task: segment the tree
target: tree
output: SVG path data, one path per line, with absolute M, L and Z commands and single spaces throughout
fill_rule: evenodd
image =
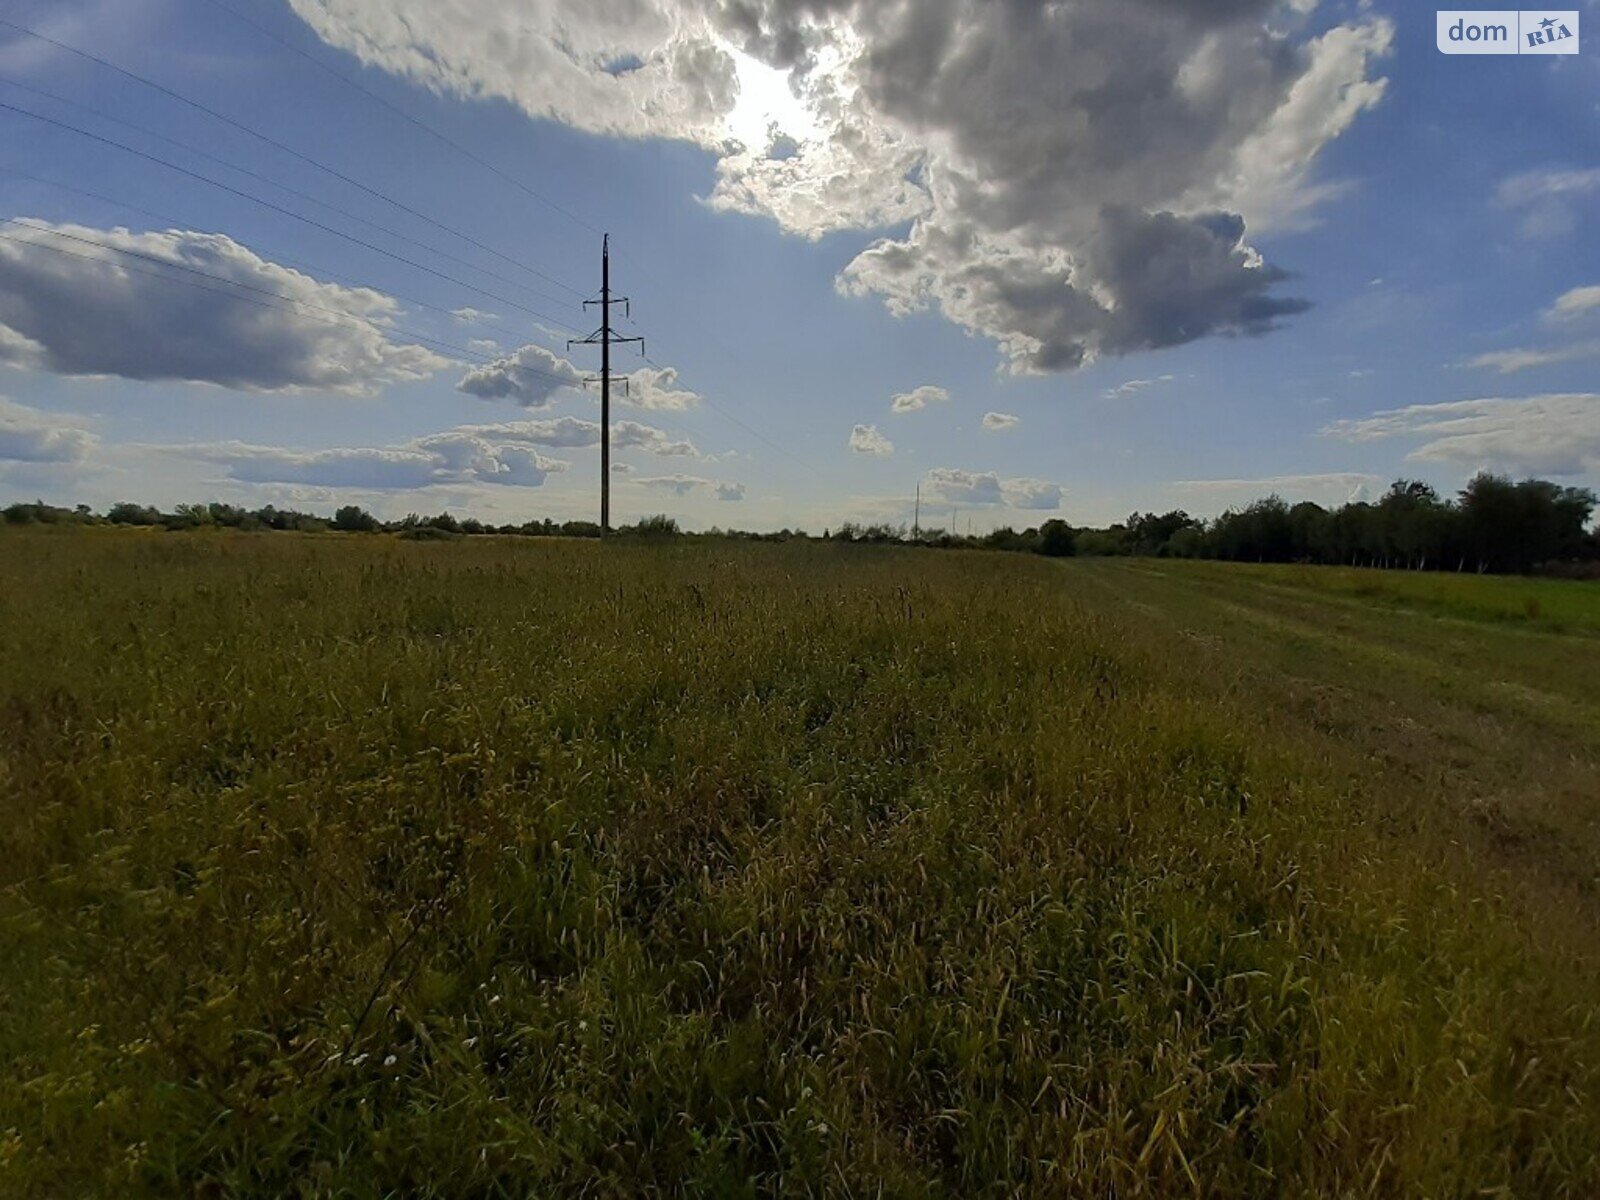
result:
M 1173 537 L 1183 529 L 1199 526 L 1199 522 L 1181 510 L 1172 510 L 1166 513 L 1158 515 L 1154 513 L 1145 514 L 1137 512 L 1131 514 L 1126 523 L 1129 553 L 1142 555 L 1161 555 L 1168 552 L 1167 548 Z
M 1176 531 L 1168 542 L 1164 551 L 1169 556 L 1181 558 L 1200 558 L 1204 550 L 1204 527 L 1197 522 Z
M 345 505 L 336 511 L 333 524 L 334 529 L 347 532 L 372 532 L 379 528 L 378 520 L 361 507 L 354 505 Z
M 1582 550 L 1585 527 L 1596 502 L 1594 494 L 1587 489 L 1563 487 L 1547 481 L 1531 479 L 1516 485 L 1523 524 L 1524 553 L 1529 567 L 1575 556 Z
M 1330 535 L 1331 518 L 1328 512 L 1320 505 L 1310 501 L 1302 501 L 1288 510 L 1289 556 L 1293 561 L 1320 561 L 1326 556 Z
M 1031 551 L 1043 553 L 1040 547 L 1040 532 L 1034 528 L 1019 532 L 1010 526 L 1000 526 L 981 537 L 981 545 L 992 549 L 1016 552 L 1026 552 Z
M 1505 477 L 1484 473 L 1473 478 L 1459 496 L 1461 554 L 1481 571 L 1525 571 L 1541 564 L 1583 556 L 1588 542 L 1586 527 L 1597 501 L 1592 491 L 1531 479 L 1515 484 Z
M 1040 527 L 1036 551 L 1044 556 L 1059 557 L 1073 556 L 1076 552 L 1077 533 L 1069 524 L 1059 519 L 1050 519 Z
M 1443 530 L 1438 518 L 1442 506 L 1435 490 L 1424 481 L 1400 479 L 1394 482 L 1377 507 L 1385 557 L 1405 566 L 1425 568 L 1431 558 L 1436 561 L 1440 553 Z
M 106 516 L 110 523 L 141 526 L 152 526 L 160 522 L 162 516 L 156 509 L 129 502 L 120 502 L 111 506 Z
M 1515 486 L 1508 478 L 1487 473 L 1482 473 L 1472 479 L 1461 493 L 1459 505 L 1463 516 L 1464 542 L 1468 556 L 1474 560 L 1478 571 L 1515 571 L 1523 569 L 1527 560 L 1522 544 L 1524 521 L 1524 506 Z
M 1254 502 L 1242 511 L 1230 510 L 1217 519 L 1210 532 L 1209 544 L 1212 556 L 1243 561 L 1280 562 L 1290 560 L 1294 542 L 1288 507 L 1280 497 L 1274 495 Z

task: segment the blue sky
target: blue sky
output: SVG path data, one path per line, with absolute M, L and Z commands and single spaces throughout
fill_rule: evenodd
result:
M 1600 487 L 1600 71 L 1593 48 L 1569 57 L 1446 57 L 1435 49 L 1432 7 L 1230 0 L 1197 15 L 1165 0 L 1086 4 L 1065 15 L 1012 0 L 750 5 L 748 22 L 696 0 L 610 5 L 464 0 L 452 9 L 412 0 L 225 0 L 280 43 L 210 0 L 19 0 L 5 20 L 99 57 L 232 119 L 230 126 L 154 87 L 0 25 L 0 100 L 228 183 L 230 193 L 62 127 L 0 108 L 0 337 L 0 499 L 275 502 L 322 510 L 353 501 L 385 515 L 448 508 L 498 521 L 593 516 L 598 472 L 594 397 L 561 385 L 599 362 L 564 339 L 593 327 L 577 303 L 597 286 L 601 229 L 649 361 L 616 352 L 635 380 L 612 498 L 618 520 L 666 510 L 692 526 L 771 527 L 907 519 L 920 481 L 926 519 L 982 529 L 1061 516 L 1083 524 L 1173 505 L 1208 514 L 1269 492 L 1336 503 L 1404 473 L 1453 491 L 1480 467 Z M 409 265 L 245 198 L 252 195 L 412 261 Z M 335 169 L 355 187 L 243 130 Z

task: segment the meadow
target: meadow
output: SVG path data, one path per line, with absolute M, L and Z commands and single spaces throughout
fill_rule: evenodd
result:
M 1527 576 L 1279 564 L 1192 564 L 1186 578 L 1225 581 L 1249 580 L 1262 588 L 1289 589 L 1426 612 L 1445 617 L 1501 622 L 1558 632 L 1600 633 L 1600 608 L 1594 581 Z
M 0 1196 L 1207 1195 L 1594 1195 L 1600 1188 L 1600 586 L 1496 580 L 1464 576 L 1413 584 L 1334 571 L 824 544 L 478 538 L 424 543 L 374 535 L 13 529 L 0 545 Z

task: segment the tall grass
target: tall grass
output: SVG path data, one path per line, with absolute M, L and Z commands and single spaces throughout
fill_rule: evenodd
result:
M 1492 897 L 1373 814 L 1385 803 L 1379 774 L 1359 786 L 1250 707 L 1200 688 L 1116 610 L 1062 585 L 1073 568 L 1020 556 L 946 555 L 852 547 L 158 536 L 8 534 L 0 569 L 0 1075 L 0 1188 L 16 1196 L 240 1195 L 949 1194 L 1591 1194 L 1600 1183 L 1600 1046 L 1588 969 L 1557 970 Z

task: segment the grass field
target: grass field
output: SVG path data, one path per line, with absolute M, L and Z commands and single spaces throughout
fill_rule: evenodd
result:
M 1519 576 L 1484 575 L 1339 567 L 1193 563 L 1186 566 L 1190 578 L 1251 579 L 1266 587 L 1291 587 L 1325 595 L 1424 611 L 1441 616 L 1502 622 L 1560 632 L 1600 634 L 1600 602 L 1593 582 Z
M 18 531 L 0 537 L 0 1188 L 4 1196 L 517 1196 L 630 1194 L 1592 1196 L 1600 1189 L 1600 587 L 1140 560 L 1077 561 L 818 544 L 628 543 Z

